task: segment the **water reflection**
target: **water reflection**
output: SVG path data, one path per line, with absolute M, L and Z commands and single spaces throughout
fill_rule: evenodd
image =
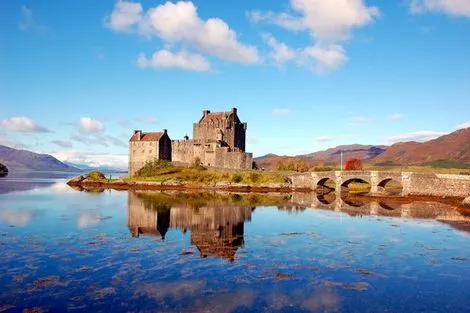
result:
M 214 256 L 234 261 L 238 247 L 244 246 L 244 222 L 251 221 L 252 213 L 256 207 L 269 205 L 285 211 L 303 211 L 309 208 L 323 209 L 346 213 L 350 216 L 386 216 L 390 217 L 435 219 L 449 224 L 460 230 L 469 231 L 470 217 L 451 205 L 429 202 L 414 202 L 405 204 L 383 201 L 373 202 L 358 198 L 336 197 L 334 193 L 324 194 L 307 193 L 281 194 L 250 194 L 158 192 L 128 191 L 128 228 L 133 238 L 142 235 L 155 236 L 164 240 L 169 229 L 177 229 L 184 233 L 190 231 L 191 244 L 197 247 L 201 257 Z
M 231 202 L 226 203 L 216 202 L 222 198 L 200 195 L 200 199 L 182 194 L 174 194 L 172 198 L 169 194 L 157 192 L 137 192 L 129 191 L 128 206 L 128 227 L 133 237 L 144 235 L 159 236 L 163 241 L 169 228 L 178 229 L 185 233 L 189 230 L 191 234 L 191 244 L 195 245 L 200 253 L 201 257 L 214 256 L 226 258 L 233 261 L 238 248 L 244 245 L 244 222 L 251 220 L 251 214 L 255 208 L 249 205 L 238 204 Z M 240 195 L 229 197 L 240 202 Z

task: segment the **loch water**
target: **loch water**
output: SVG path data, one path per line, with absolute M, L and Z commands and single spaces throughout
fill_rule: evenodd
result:
M 464 312 L 470 310 L 470 217 L 456 207 L 440 203 L 417 202 L 404 205 L 350 201 L 312 194 L 262 194 L 151 192 L 100 190 L 75 190 L 66 185 L 64 179 L 0 178 L 0 312 L 22 312 L 28 309 L 53 312 L 71 311 L 76 312 L 104 311 L 125 312 Z

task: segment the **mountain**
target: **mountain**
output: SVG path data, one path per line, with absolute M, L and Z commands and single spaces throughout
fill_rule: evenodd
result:
M 371 160 L 383 153 L 388 148 L 385 146 L 380 146 L 366 145 L 354 144 L 352 145 L 345 145 L 339 146 L 322 151 L 312 153 L 301 156 L 303 157 L 312 159 L 316 160 L 320 160 L 328 164 L 336 164 L 340 163 L 341 159 L 341 152 L 343 155 L 343 160 L 347 160 L 349 159 L 356 158 L 367 161 Z
M 390 164 L 409 165 L 426 164 L 440 166 L 452 166 L 457 167 L 460 165 L 470 165 L 470 128 L 458 130 L 454 132 L 423 143 L 415 142 L 404 142 L 395 144 L 387 148 L 385 152 L 373 159 L 374 164 Z
M 20 150 L 1 145 L 0 146 L 0 162 L 6 165 L 9 170 L 9 174 L 15 171 L 32 171 L 77 172 L 81 172 L 81 170 L 75 167 L 67 165 L 58 160 L 52 156 L 47 154 L 40 154 L 24 150 Z
M 127 172 L 127 168 L 121 168 L 106 166 L 95 166 L 97 167 L 90 166 L 86 164 L 74 163 L 68 161 L 64 161 L 63 163 L 70 166 L 77 168 L 83 171 L 91 171 L 96 170 L 108 173 L 122 173 Z
M 281 156 L 270 154 L 253 159 L 258 163 L 258 167 L 263 167 L 267 169 L 276 169 L 281 162 L 297 162 L 302 159 L 310 167 L 318 165 L 326 165 L 339 166 L 342 152 L 344 162 L 352 158 L 356 158 L 361 159 L 365 163 L 377 165 L 428 165 L 439 167 L 470 168 L 470 128 L 465 128 L 440 137 L 436 139 L 421 143 L 417 142 L 403 142 L 394 144 L 390 146 L 376 145 L 345 145 L 304 155 L 292 156 Z

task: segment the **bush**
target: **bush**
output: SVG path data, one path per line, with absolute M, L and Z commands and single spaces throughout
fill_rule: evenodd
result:
M 254 172 L 250 172 L 249 174 L 249 178 L 251 181 L 251 182 L 255 183 L 259 180 L 261 175 L 258 173 Z
M 156 176 L 164 174 L 169 174 L 177 172 L 176 168 L 174 168 L 170 161 L 164 160 L 155 160 L 153 161 L 147 162 L 141 169 L 137 171 L 136 175 L 142 177 L 149 177 Z
M 315 172 L 319 172 L 334 171 L 334 168 L 327 166 L 317 166 L 313 168 L 314 173 Z
M 8 169 L 4 164 L 0 163 L 0 176 L 6 176 L 8 173 Z
M 106 178 L 106 177 L 102 172 L 98 171 L 90 171 L 90 172 L 86 174 L 86 176 L 88 179 L 97 180 L 105 180 Z
M 359 159 L 354 158 L 347 161 L 345 166 L 345 170 L 349 171 L 352 170 L 361 170 L 363 169 L 363 165 L 361 160 Z
M 231 180 L 231 181 L 235 183 L 239 183 L 242 182 L 243 178 L 242 175 L 238 174 L 233 174 Z

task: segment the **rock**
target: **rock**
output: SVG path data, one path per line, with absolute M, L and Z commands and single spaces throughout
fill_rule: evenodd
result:
M 470 196 L 466 198 L 465 198 L 462 203 L 464 207 L 466 207 L 470 208 Z
M 76 176 L 72 178 L 68 181 L 68 184 L 77 184 L 83 181 L 84 180 L 84 176 L 80 175 L 81 176 Z

